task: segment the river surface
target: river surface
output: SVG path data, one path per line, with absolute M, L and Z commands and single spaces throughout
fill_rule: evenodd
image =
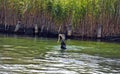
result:
M 51 40 L 47 39 L 47 40 L 43 38 L 44 39 L 40 39 L 36 42 L 36 39 L 30 39 L 31 43 L 33 46 L 32 50 L 31 47 L 29 50 L 29 46 L 25 46 L 24 42 L 21 40 L 19 41 L 19 38 L 17 38 L 18 42 L 22 42 L 21 43 L 21 44 L 14 44 L 7 42 L 9 43 L 5 43 L 3 40 L 6 38 L 2 39 L 2 37 L 1 36 L 0 49 L 0 74 L 119 74 L 120 72 L 120 59 L 118 58 L 109 58 L 101 57 L 96 55 L 96 56 L 91 55 L 82 53 L 68 52 L 66 52 L 66 51 L 62 53 L 58 50 L 60 50 L 59 46 L 60 48 L 59 44 L 57 45 L 51 44 L 47 42 L 50 41 L 54 42 L 57 40 Z M 48 51 L 47 50 L 44 54 L 42 53 L 38 53 L 43 51 L 39 50 L 36 50 L 37 48 L 34 49 L 34 45 L 32 43 L 37 43 L 37 42 L 45 45 L 45 47 L 44 48 L 40 47 L 40 49 L 46 50 L 47 49 L 53 49 Z M 81 48 L 85 48 L 87 47 L 72 45 L 67 45 L 67 50 L 78 50 Z M 28 43 L 30 42 L 24 41 Z M 8 37 L 7 39 L 9 40 Z M 14 38 L 13 39 L 14 41 Z

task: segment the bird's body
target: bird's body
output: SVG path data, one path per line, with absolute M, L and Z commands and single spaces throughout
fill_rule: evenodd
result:
M 61 41 L 61 49 L 64 50 L 66 49 L 65 36 L 64 34 L 59 34 L 58 37 L 58 43 L 60 39 Z

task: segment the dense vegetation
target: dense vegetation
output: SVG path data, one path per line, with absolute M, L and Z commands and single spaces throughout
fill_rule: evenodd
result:
M 14 25 L 16 24 L 18 20 L 23 22 L 22 23 L 27 27 L 31 27 L 35 25 L 36 24 L 38 24 L 40 28 L 44 27 L 44 29 L 45 29 L 52 32 L 58 32 L 59 30 L 64 31 L 66 25 L 72 25 L 74 35 L 83 36 L 96 36 L 99 26 L 102 26 L 102 36 L 118 36 L 120 33 L 120 0 L 0 0 L 0 22 L 1 24 L 10 25 Z

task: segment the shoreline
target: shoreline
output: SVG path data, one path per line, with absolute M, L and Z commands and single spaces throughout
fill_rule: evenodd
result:
M 22 27 L 16 32 L 14 32 L 15 26 L 10 26 L 5 28 L 5 26 L 4 25 L 0 25 L 0 34 L 7 35 L 17 35 L 29 37 L 39 37 L 37 38 L 42 37 L 53 38 L 57 38 L 58 37 L 58 33 L 48 31 L 44 30 L 42 31 L 44 32 L 40 32 L 41 29 L 39 27 L 38 31 L 39 29 L 38 33 L 35 34 L 34 30 L 35 32 L 35 29 L 31 27 L 30 28 Z M 120 43 L 120 36 L 113 36 L 99 37 L 101 38 L 94 37 L 80 36 L 76 36 L 72 35 L 72 36 L 66 38 L 69 39 L 80 40 L 87 41 L 85 40 L 96 41 L 107 42 L 111 42 Z

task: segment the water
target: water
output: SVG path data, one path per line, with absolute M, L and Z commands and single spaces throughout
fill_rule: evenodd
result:
M 0 74 L 119 74 L 120 72 L 120 59 L 118 58 L 107 58 L 95 55 L 94 56 L 92 55 L 82 53 L 70 52 L 65 51 L 64 53 L 61 53 L 59 47 L 60 47 L 59 44 L 54 43 L 57 41 L 54 39 L 47 39 L 41 38 L 43 39 L 24 38 L 17 38 L 17 39 L 6 37 L 8 38 L 1 37 L 0 40 Z M 82 50 L 87 48 L 88 49 L 93 49 L 94 47 L 87 46 L 69 45 L 69 43 L 68 43 L 67 47 L 68 49 L 66 50 Z M 7 41 L 9 42 L 6 42 Z

